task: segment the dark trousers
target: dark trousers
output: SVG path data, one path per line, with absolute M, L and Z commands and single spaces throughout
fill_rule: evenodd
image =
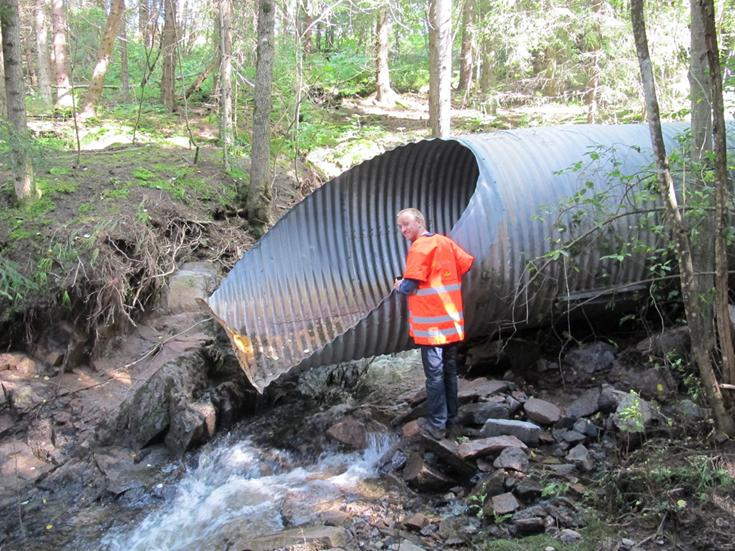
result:
M 439 346 L 420 345 L 423 366 L 426 379 L 426 388 L 428 413 L 427 418 L 433 426 L 442 429 L 456 420 L 458 408 L 457 351 L 458 345 L 454 343 L 449 345 Z

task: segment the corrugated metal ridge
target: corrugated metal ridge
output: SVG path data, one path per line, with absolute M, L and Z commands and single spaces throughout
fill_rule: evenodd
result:
M 629 258 L 623 265 L 602 259 L 600 251 L 592 247 L 580 257 L 580 272 L 565 275 L 560 265 L 549 265 L 544 278 L 530 281 L 527 262 L 546 253 L 559 232 L 551 216 L 535 219 L 545 206 L 553 210 L 589 180 L 599 190 L 610 186 L 610 201 L 616 197 L 609 175 L 615 168 L 628 175 L 641 171 L 651 163 L 648 126 L 581 125 L 518 130 L 419 142 L 396 148 L 348 170 L 297 204 L 239 261 L 207 303 L 229 336 L 247 376 L 259 390 L 293 368 L 335 363 L 410 348 L 404 302 L 391 290 L 393 277 L 402 273 L 407 245 L 395 228 L 395 213 L 404 207 L 418 207 L 426 214 L 432 230 L 449 234 L 477 258 L 465 281 L 465 315 L 469 337 L 488 335 L 507 323 L 537 324 L 549 315 L 550 307 L 560 295 L 642 280 L 645 267 L 644 258 Z M 675 146 L 674 136 L 688 128 L 683 123 L 664 126 L 668 147 Z M 613 230 L 623 236 L 639 231 L 622 218 Z M 582 161 L 582 170 L 567 170 Z M 593 161 L 589 154 L 595 150 L 599 158 Z

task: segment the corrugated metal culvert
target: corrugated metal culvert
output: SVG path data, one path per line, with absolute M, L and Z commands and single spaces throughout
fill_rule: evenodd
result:
M 604 247 L 584 245 L 575 258 L 575 269 L 565 269 L 565 262 L 549 262 L 540 273 L 529 268 L 529 262 L 548 254 L 562 229 L 556 216 L 573 195 L 585 186 L 612 205 L 626 200 L 618 173 L 636 179 L 649 170 L 652 159 L 647 125 L 608 126 L 582 125 L 508 131 L 407 144 L 356 166 L 320 188 L 294 207 L 240 260 L 207 302 L 230 337 L 246 375 L 259 390 L 292 368 L 331 364 L 410 348 L 405 303 L 392 289 L 394 277 L 402 273 L 407 245 L 395 226 L 395 215 L 401 208 L 416 207 L 424 212 L 431 230 L 448 234 L 477 258 L 464 281 L 465 313 L 468 339 L 489 335 L 505 324 L 538 324 L 549 318 L 554 304 L 574 296 L 584 297 L 645 279 L 644 255 L 634 255 L 622 263 L 605 258 Z M 639 239 L 650 242 L 652 238 L 624 215 L 607 230 L 622 242 Z M 580 209 L 571 209 L 560 218 L 568 233 L 580 219 Z M 675 136 L 686 130 L 684 123 L 665 126 L 667 146 L 675 146 Z M 583 219 L 575 231 L 580 235 L 588 228 Z

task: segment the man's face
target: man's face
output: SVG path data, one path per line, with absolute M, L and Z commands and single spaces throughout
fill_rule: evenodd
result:
M 425 230 L 423 225 L 410 213 L 404 213 L 397 217 L 397 225 L 404 238 L 412 242 L 416 240 Z

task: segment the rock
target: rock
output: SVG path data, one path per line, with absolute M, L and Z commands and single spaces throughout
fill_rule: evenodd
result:
M 469 495 L 474 496 L 480 496 L 491 497 L 506 492 L 504 481 L 505 479 L 505 472 L 498 470 L 496 470 L 491 473 L 489 477 L 477 483 Z
M 98 440 L 101 445 L 116 445 L 137 449 L 142 447 L 155 438 L 167 433 L 174 417 L 178 414 L 186 415 L 187 419 L 180 420 L 179 427 L 200 421 L 200 415 L 188 409 L 181 401 L 193 400 L 193 396 L 207 387 L 207 366 L 204 358 L 196 348 L 185 352 L 180 356 L 167 362 L 157 369 L 151 377 L 144 381 L 119 408 L 117 414 L 107 423 L 98 427 Z M 182 446 L 176 445 L 177 450 Z
M 522 500 L 527 502 L 536 499 L 542 495 L 543 488 L 539 482 L 529 478 L 520 481 L 514 488 L 514 493 Z
M 510 415 L 510 408 L 501 397 L 492 397 L 491 398 L 492 401 L 482 401 L 469 404 L 461 408 L 459 414 L 461 422 L 466 424 L 483 425 L 487 419 L 491 418 L 502 419 L 508 419 Z M 492 400 L 493 398 L 497 398 L 496 400 Z
M 572 369 L 577 377 L 589 376 L 607 369 L 611 366 L 616 357 L 617 349 L 609 343 L 597 341 L 589 344 L 582 345 L 572 350 L 565 355 L 563 359 L 564 363 Z
M 599 408 L 599 400 L 601 392 L 599 388 L 594 388 L 586 391 L 575 400 L 567 407 L 566 412 L 567 415 L 574 419 L 589 416 L 597 412 Z
M 426 450 L 431 452 L 445 465 L 454 473 L 463 479 L 469 479 L 477 472 L 476 468 L 465 460 L 459 452 L 459 447 L 455 442 L 446 439 L 438 441 L 429 438 L 424 441 L 423 445 Z
M 173 313 L 190 312 L 196 312 L 202 309 L 198 300 L 205 300 L 216 287 L 219 278 L 217 268 L 210 262 L 189 262 L 182 265 L 176 273 L 172 276 L 164 293 L 164 303 L 169 311 Z
M 183 407 L 178 408 L 172 415 L 170 427 L 164 441 L 167 446 L 174 456 L 181 457 L 186 450 L 206 442 L 214 435 L 216 423 L 216 411 L 211 401 L 207 400 L 189 404 L 184 403 Z
M 57 463 L 61 457 L 55 454 L 54 435 L 51 420 L 47 418 L 37 418 L 31 424 L 27 432 L 26 441 L 32 450 L 34 455 L 43 461 Z
M 323 511 L 319 514 L 319 518 L 324 525 L 331 526 L 343 526 L 349 522 L 350 518 L 349 514 L 343 511 L 331 509 Z
M 367 432 L 364 424 L 350 416 L 342 421 L 338 422 L 327 429 L 327 436 L 341 443 L 354 450 L 362 450 L 366 448 L 367 444 Z
M 422 429 L 419 423 L 418 419 L 413 419 L 415 420 L 410 421 L 403 426 L 402 433 L 404 438 L 409 439 L 413 439 L 418 437 L 421 433 Z
M 582 434 L 588 437 L 595 438 L 599 437 L 601 429 L 593 423 L 587 419 L 582 418 L 577 420 L 573 426 L 573 430 L 578 433 Z
M 670 370 L 665 367 L 653 367 L 636 374 L 636 379 L 630 388 L 637 389 L 642 397 L 649 400 L 655 399 L 661 403 L 666 401 L 677 394 L 677 384 Z
M 409 457 L 403 471 L 403 479 L 411 486 L 420 490 L 432 492 L 445 490 L 455 485 L 454 481 L 425 464 L 423 457 L 419 454 L 414 452 Z
M 627 395 L 627 393 L 616 389 L 610 385 L 604 384 L 602 387 L 598 401 L 599 410 L 607 414 L 613 412 L 619 404 Z
M 78 330 L 69 322 L 63 321 L 49 326 L 43 330 L 31 347 L 31 352 L 46 365 L 53 368 L 53 372 L 66 372 L 81 363 L 88 354 L 87 339 L 84 333 Z
M 248 400 L 247 392 L 243 385 L 232 381 L 224 381 L 218 385 L 211 391 L 210 396 L 212 402 L 215 407 L 216 411 L 218 427 L 220 429 L 229 427 L 240 418 L 243 411 Z
M 580 444 L 572 448 L 566 456 L 566 460 L 572 462 L 581 469 L 587 471 L 591 471 L 595 465 L 588 450 L 584 445 Z
M 522 535 L 528 535 L 543 532 L 545 525 L 543 517 L 532 517 L 516 520 L 511 519 L 511 524 L 513 527 L 515 532 Z
M 497 517 L 511 513 L 517 510 L 520 506 L 520 504 L 512 493 L 509 492 L 501 494 L 492 497 L 490 501 L 490 511 L 493 516 Z
M 563 529 L 559 534 L 558 538 L 562 543 L 567 544 L 571 544 L 579 542 L 583 539 L 581 535 L 577 532 L 571 529 Z
M 702 420 L 704 416 L 703 410 L 694 402 L 688 399 L 682 399 L 675 403 L 672 408 L 672 413 L 679 418 L 690 422 Z
M 349 532 L 345 528 L 328 526 L 305 526 L 289 529 L 273 534 L 252 539 L 248 538 L 245 527 L 242 527 L 237 535 L 229 534 L 228 541 L 235 543 L 233 548 L 240 549 L 246 549 L 250 551 L 271 551 L 275 549 L 297 547 L 302 548 L 308 546 L 307 548 L 326 548 L 345 547 L 351 540 Z
M 33 380 L 25 381 L 21 379 L 15 378 L 15 380 L 3 380 L 0 384 L 5 401 L 9 404 L 11 411 L 17 415 L 25 415 L 42 404 L 46 403 L 53 399 L 55 394 L 55 388 L 38 380 Z
M 618 405 L 615 412 L 611 417 L 615 426 L 622 431 L 632 433 L 640 433 L 645 432 L 645 428 L 652 422 L 654 415 L 650 404 L 634 393 L 628 393 Z
M 553 424 L 557 422 L 561 415 L 561 410 L 555 405 L 547 401 L 535 398 L 530 398 L 525 402 L 523 406 L 527 417 L 532 420 L 544 424 Z
M 482 429 L 481 434 L 488 437 L 506 435 L 510 435 L 514 436 L 526 444 L 532 446 L 538 444 L 539 436 L 542 431 L 540 427 L 532 423 L 523 421 L 514 420 L 492 419 L 488 419 Z
M 525 473 L 528 471 L 529 465 L 529 461 L 528 457 L 524 451 L 519 448 L 511 447 L 503 450 L 493 463 L 494 468 L 502 469 L 509 469 Z
M 135 488 L 146 487 L 151 480 L 159 473 L 161 464 L 167 460 L 168 456 L 160 454 L 150 454 L 144 461 L 136 462 L 136 453 L 132 450 L 115 446 L 98 448 L 93 455 L 95 463 L 105 477 L 105 488 L 114 495 L 118 495 Z
M 419 531 L 430 523 L 430 520 L 422 513 L 415 513 L 403 521 L 403 525 L 410 529 L 415 531 Z
M 0 354 L 0 371 L 14 371 L 21 375 L 25 375 L 31 377 L 40 373 L 39 367 L 34 359 L 22 353 L 16 352 L 12 353 L 4 353 Z
M 635 347 L 638 352 L 645 355 L 650 355 L 662 358 L 672 354 L 680 357 L 684 357 L 688 354 L 690 347 L 690 336 L 688 326 L 683 326 L 665 330 L 639 342 Z
M 548 465 L 548 468 L 556 474 L 560 476 L 567 476 L 571 474 L 575 471 L 576 467 L 574 464 L 557 464 L 553 465 Z
M 458 395 L 460 402 L 468 402 L 483 399 L 508 389 L 512 383 L 505 381 L 493 380 L 484 378 L 472 379 L 474 380 L 459 379 Z
M 553 433 L 554 438 L 559 442 L 576 443 L 586 440 L 587 436 L 581 433 L 574 430 L 554 430 Z
M 378 462 L 379 471 L 384 474 L 394 472 L 401 469 L 405 466 L 407 459 L 406 454 L 399 447 L 400 441 L 392 446 L 389 450 L 387 450 Z
M 631 549 L 635 546 L 636 542 L 634 540 L 627 538 L 622 538 L 621 543 L 620 541 L 621 547 L 621 548 L 626 550 Z
M 507 448 L 519 448 L 524 450 L 528 448 L 523 442 L 514 436 L 496 436 L 464 442 L 458 446 L 457 453 L 462 459 L 470 459 L 482 456 L 496 454 Z
M 547 514 L 544 508 L 538 505 L 534 505 L 525 509 L 515 512 L 511 520 L 511 524 L 515 527 L 515 531 L 520 534 L 525 535 L 542 532 L 544 531 L 545 525 L 544 520 Z
M 544 502 L 543 506 L 547 512 L 554 520 L 557 527 L 564 528 L 572 527 L 575 528 L 585 526 L 584 514 L 576 508 L 575 503 L 565 497 L 558 497 L 548 502 Z
M 399 543 L 394 545 L 390 549 L 394 551 L 425 551 L 425 548 L 418 545 L 414 543 L 407 539 L 402 539 Z

